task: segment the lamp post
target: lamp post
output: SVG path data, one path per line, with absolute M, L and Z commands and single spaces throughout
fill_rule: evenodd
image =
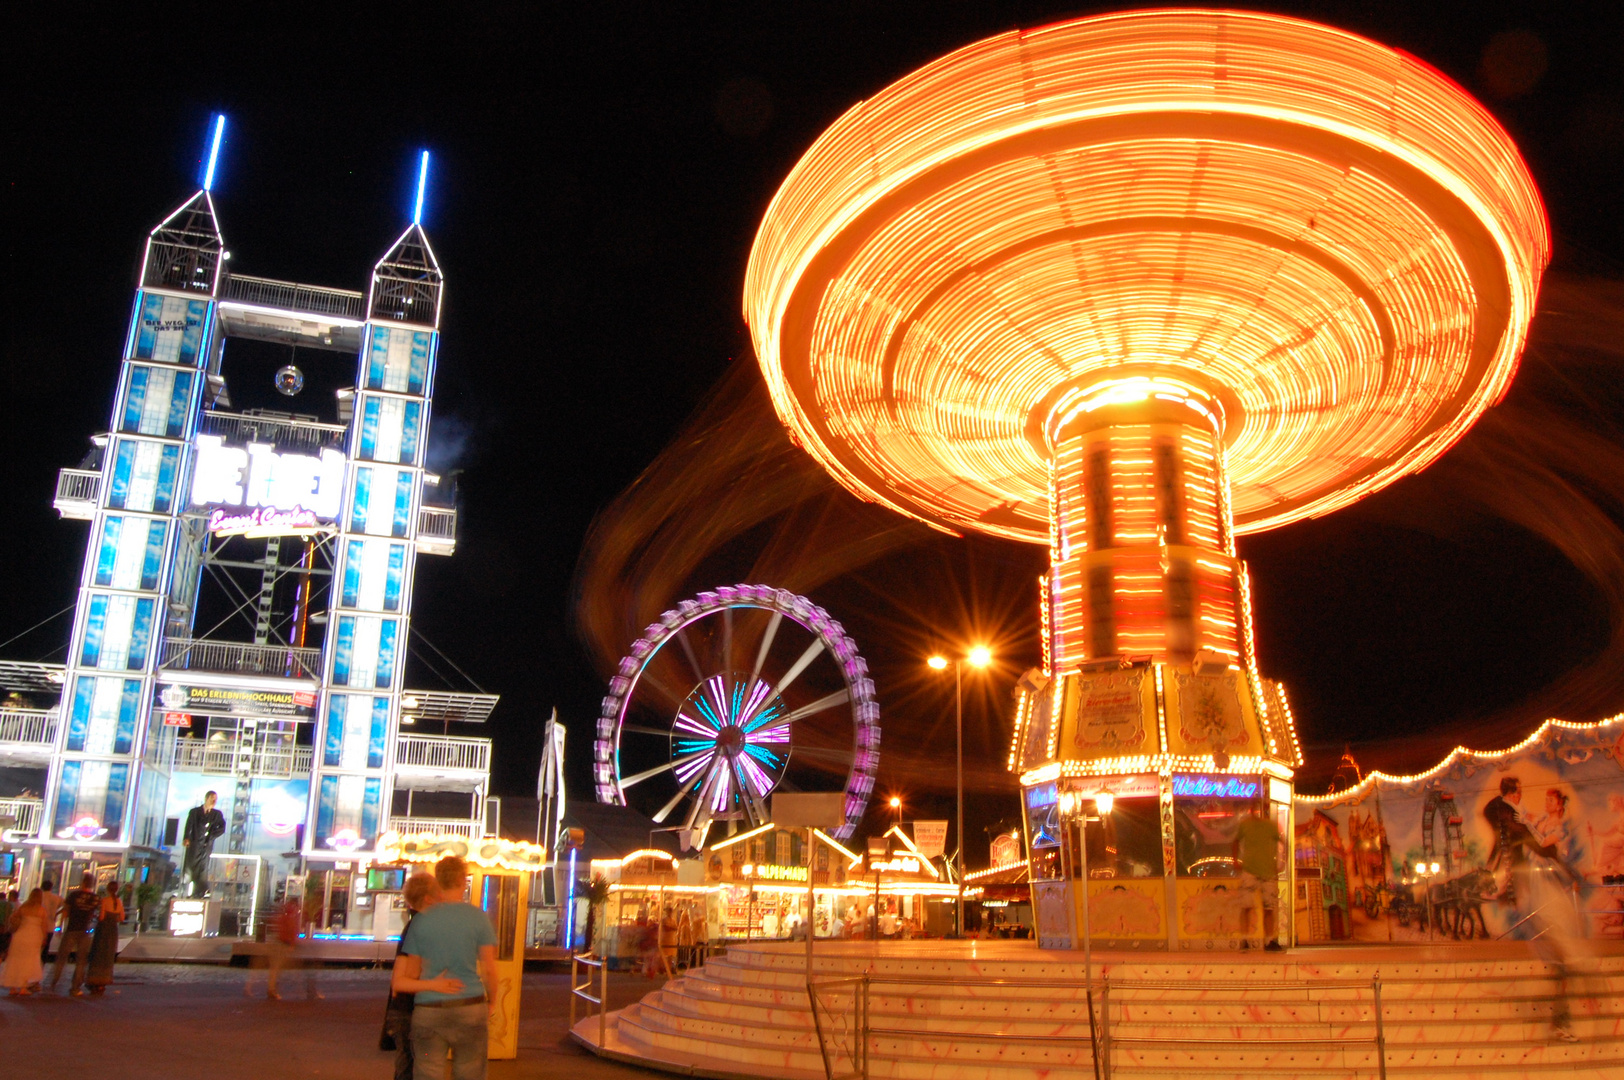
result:
M 1434 861 L 1429 863 L 1421 862 L 1414 863 L 1414 874 L 1422 880 L 1425 897 L 1427 921 L 1427 935 L 1430 942 L 1434 936 L 1434 929 L 1433 908 L 1430 881 L 1440 872 L 1441 868 L 1439 862 Z
M 1101 791 L 1092 795 L 1096 813 L 1092 818 L 1083 809 L 1083 803 L 1089 797 L 1068 791 L 1060 796 L 1060 807 L 1063 814 L 1070 818 L 1075 810 L 1080 829 L 1080 868 L 1082 903 L 1083 939 L 1085 958 L 1085 984 L 1090 995 L 1092 991 L 1092 975 L 1090 909 L 1087 838 L 1087 824 L 1092 821 L 1103 822 L 1114 806 L 1114 795 L 1108 791 Z
M 893 813 L 894 821 L 894 825 L 900 825 L 900 816 L 902 805 L 902 801 L 899 796 L 892 795 L 889 800 L 889 806 Z
M 956 838 L 958 853 L 955 877 L 957 886 L 955 931 L 958 938 L 963 936 L 964 887 L 963 883 L 964 843 L 963 816 L 962 670 L 965 661 L 979 669 L 984 669 L 990 664 L 992 657 L 990 649 L 982 644 L 969 649 L 968 655 L 951 660 L 955 674 L 956 787 Z M 927 659 L 928 666 L 937 671 L 945 670 L 950 662 L 945 656 L 933 655 Z

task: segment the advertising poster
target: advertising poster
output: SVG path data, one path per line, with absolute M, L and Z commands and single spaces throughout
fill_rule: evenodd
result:
M 1042 764 L 1048 759 L 1050 738 L 1054 713 L 1054 700 L 1064 684 L 1061 680 L 1052 680 L 1031 692 L 1030 713 L 1023 735 L 1021 758 L 1021 769 L 1030 769 Z
M 132 357 L 176 364 L 196 365 L 202 343 L 204 326 L 208 315 L 208 301 L 162 295 L 153 293 L 142 293 L 139 303 L 139 311 Z
M 913 840 L 921 855 L 928 859 L 943 857 L 945 850 L 948 822 L 944 820 L 922 820 L 913 822 Z
M 1066 679 L 1066 730 L 1070 736 L 1062 741 L 1068 756 L 1097 757 L 1141 749 L 1146 744 L 1146 731 L 1154 729 L 1155 702 L 1153 685 L 1145 669 L 1077 675 Z
M 308 721 L 314 717 L 317 694 L 315 690 L 202 687 L 160 683 L 157 690 L 158 704 L 165 713 L 229 716 L 253 716 L 261 718 Z
M 1244 674 L 1234 670 L 1214 675 L 1198 675 L 1187 672 L 1172 672 L 1165 682 L 1170 752 L 1195 756 L 1258 753 L 1261 749 L 1256 733 L 1257 727 Z
M 1405 941 L 1491 939 L 1507 933 L 1519 938 L 1536 932 L 1535 923 L 1522 920 L 1536 909 L 1557 914 L 1590 937 L 1624 937 L 1624 722 L 1614 720 L 1592 725 L 1547 724 L 1523 745 L 1505 753 L 1456 752 L 1432 771 L 1404 779 L 1373 774 L 1355 787 L 1332 796 L 1296 799 L 1296 845 L 1298 930 L 1303 940 Z M 1415 865 L 1440 865 L 1436 876 L 1416 875 Z

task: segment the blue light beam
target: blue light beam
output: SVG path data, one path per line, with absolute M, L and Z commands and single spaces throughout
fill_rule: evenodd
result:
M 213 134 L 211 142 L 202 186 L 204 191 L 211 191 L 215 175 L 218 158 L 223 139 L 223 135 L 226 119 L 224 114 L 216 114 Z
M 430 156 L 428 150 L 423 150 L 421 154 L 413 214 L 413 224 L 420 226 L 422 218 Z

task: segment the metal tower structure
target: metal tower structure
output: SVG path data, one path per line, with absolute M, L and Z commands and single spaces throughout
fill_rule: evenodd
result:
M 414 723 L 483 722 L 496 695 L 403 688 L 417 555 L 454 552 L 457 511 L 423 499 L 440 481 L 425 466 L 444 279 L 421 223 L 429 155 L 421 157 L 411 221 L 375 266 L 365 293 L 231 274 L 211 192 L 226 123 L 217 118 L 199 190 L 151 231 L 143 253 L 110 423 L 83 466 L 61 471 L 55 504 L 62 516 L 91 523 L 66 664 L 0 662 L 0 684 L 25 703 L 7 705 L 16 722 L 0 730 L 0 759 L 39 768 L 40 798 L 0 839 L 31 849 L 29 877 L 71 878 L 83 870 L 177 887 L 180 823 L 213 790 L 226 823 L 207 874 L 212 897 L 238 915 L 238 931 L 295 876 L 321 891 L 325 925 L 389 924 L 361 881 L 379 836 L 391 830 L 483 836 L 490 740 L 409 730 Z M 305 387 L 304 371 L 288 361 L 265 386 L 252 373 L 285 354 L 312 368 L 335 394 L 336 420 L 283 409 Z M 268 395 L 269 406 L 232 409 L 231 392 Z

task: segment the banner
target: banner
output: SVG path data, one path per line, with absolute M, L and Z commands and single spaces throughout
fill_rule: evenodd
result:
M 1348 791 L 1295 799 L 1295 852 L 1299 936 L 1304 940 L 1405 941 L 1492 939 L 1503 934 L 1524 938 L 1539 932 L 1538 921 L 1524 918 L 1544 906 L 1534 894 L 1541 885 L 1555 886 L 1562 901 L 1548 909 L 1575 912 L 1588 936 L 1617 938 L 1624 933 L 1624 720 L 1583 725 L 1548 722 L 1513 752 L 1454 751 L 1440 766 L 1414 777 L 1392 778 L 1376 772 Z
M 925 820 L 913 822 L 913 838 L 915 846 L 926 859 L 944 856 L 948 821 Z
M 177 684 L 160 684 L 158 688 L 158 703 L 166 713 L 247 716 L 275 719 L 309 720 L 313 718 L 317 696 L 316 691 L 297 689 L 283 690 L 189 686 Z

